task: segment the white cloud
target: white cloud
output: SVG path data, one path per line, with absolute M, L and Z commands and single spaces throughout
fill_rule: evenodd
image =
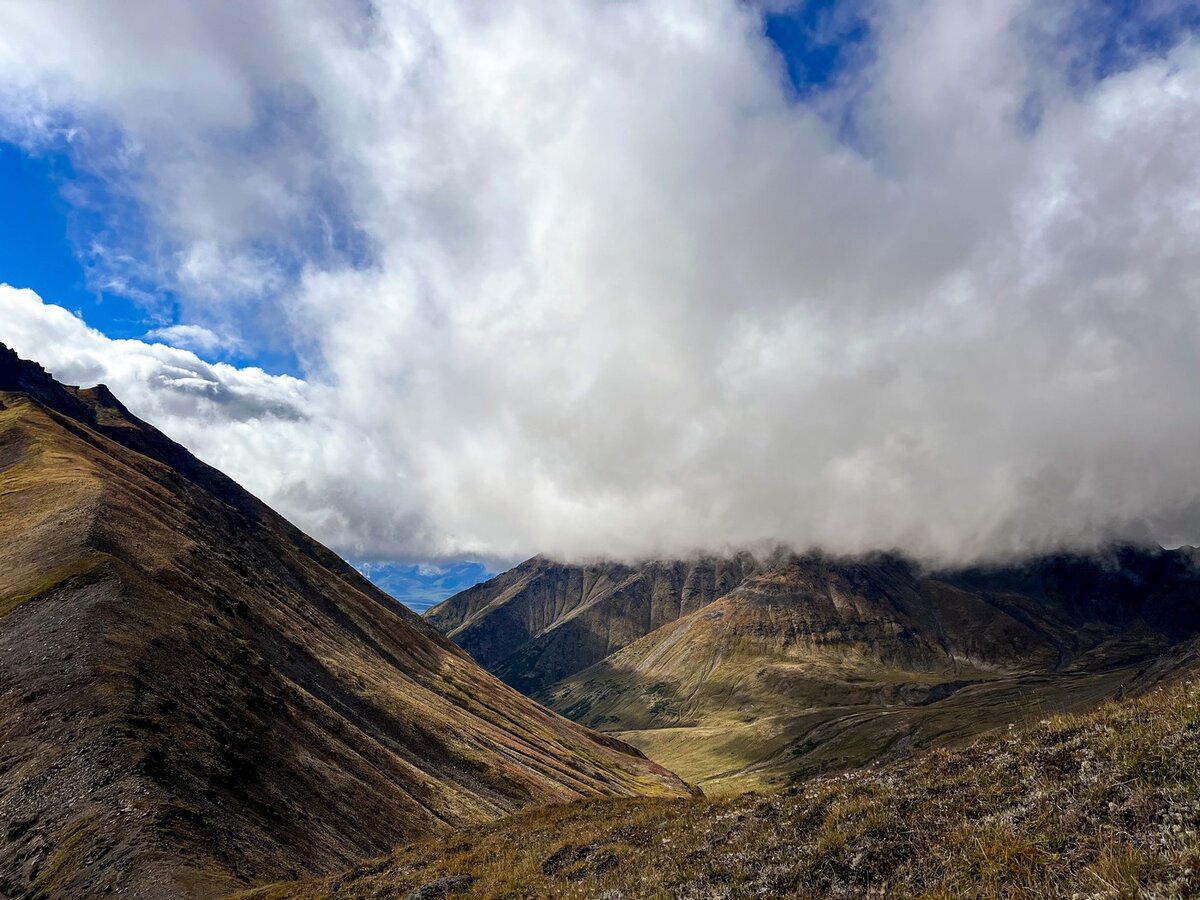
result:
M 398 483 L 390 469 L 399 455 L 381 453 L 371 433 L 359 433 L 338 415 L 339 399 L 329 388 L 312 385 L 294 377 L 270 375 L 260 369 L 205 362 L 190 351 L 157 343 L 110 339 L 61 307 L 45 302 L 32 291 L 0 284 L 0 339 L 25 357 L 39 360 L 57 379 L 70 384 L 107 384 L 126 406 L 268 501 L 287 516 L 351 556 L 402 555 L 407 547 L 419 544 L 414 535 L 411 503 L 391 495 Z
M 1072 30 L 1085 5 L 996 0 L 966 8 L 954 0 L 867 4 L 874 40 L 862 66 L 825 91 L 796 103 L 754 8 L 731 0 L 560 4 L 412 2 L 357 7 L 309 0 L 256 4 L 161 2 L 77 5 L 16 0 L 0 9 L 0 105 L 8 133 L 33 145 L 69 125 L 81 161 L 127 189 L 155 235 L 154 277 L 183 294 L 186 321 L 221 335 L 280 328 L 308 365 L 308 382 L 289 383 L 296 416 L 244 410 L 286 384 L 213 365 L 244 398 L 226 407 L 160 363 L 130 378 L 128 402 L 341 550 L 383 558 L 673 552 L 775 539 L 842 550 L 899 546 L 918 554 L 957 558 L 1129 535 L 1200 541 L 1200 406 L 1194 386 L 1200 354 L 1200 160 L 1200 49 L 1190 38 L 1101 78 L 1081 78 L 1079 60 L 1093 49 Z M 46 358 L 71 343 L 25 325 L 22 350 Z M 47 305 L 29 316 L 76 333 Z
M 191 324 L 177 324 L 154 329 L 147 333 L 146 337 L 151 340 L 164 342 L 172 346 L 192 350 L 209 356 L 240 347 L 240 340 L 224 337 L 203 326 Z

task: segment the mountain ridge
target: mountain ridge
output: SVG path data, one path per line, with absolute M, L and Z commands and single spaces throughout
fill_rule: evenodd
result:
M 687 795 L 687 786 L 666 770 L 611 736 L 595 735 L 526 699 L 477 667 L 467 654 L 240 487 L 125 410 L 106 388 L 80 389 L 58 384 L 45 370 L 0 346 L 0 736 L 0 893 L 11 896 L 86 897 L 117 891 L 131 897 L 212 897 L 265 880 L 327 871 L 439 829 L 488 820 L 523 807 L 590 796 Z

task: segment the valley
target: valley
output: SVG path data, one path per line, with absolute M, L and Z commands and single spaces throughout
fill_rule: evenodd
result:
M 1049 713 L 1087 710 L 1108 698 L 1142 690 L 1174 670 L 1176 649 L 1200 631 L 1200 582 L 1195 571 L 1195 551 L 1116 546 L 1094 554 L 1048 556 L 1015 564 L 954 571 L 928 571 L 910 560 L 885 553 L 850 559 L 782 551 L 741 567 L 746 576 L 704 606 L 657 601 L 656 609 L 680 609 L 680 615 L 628 642 L 608 656 L 532 695 L 575 721 L 617 735 L 711 794 L 785 786 L 796 778 L 899 758 L 936 745 L 958 745 L 988 730 L 1018 725 Z M 576 616 L 553 622 L 527 644 L 494 661 L 494 671 L 518 686 L 530 683 L 518 668 L 527 661 L 540 671 L 541 657 L 528 647 L 563 646 L 557 630 L 568 627 L 576 636 L 589 622 Z M 505 604 L 523 597 L 510 589 L 474 618 L 470 641 L 486 642 L 488 625 L 506 615 Z M 637 619 L 627 591 L 623 620 Z M 668 570 L 688 564 L 659 562 L 645 568 Z
M 430 833 L 496 818 L 526 807 L 597 796 L 688 795 L 688 786 L 629 746 L 565 720 L 499 682 L 440 634 L 237 485 L 131 414 L 104 388 L 70 388 L 0 345 L 0 897 L 62 898 L 103 896 L 210 898 L 266 880 L 326 872 Z
M 1185 677 L 1131 701 L 1109 702 L 1088 714 L 1054 715 L 955 750 L 938 749 L 901 762 L 803 780 L 783 790 L 713 799 L 595 800 L 519 814 L 490 826 L 423 841 L 329 878 L 271 885 L 247 894 L 243 900 L 369 900 L 398 897 L 686 898 L 811 897 L 968 897 L 981 899 L 1060 897 L 1194 897 L 1200 890 L 1200 683 Z

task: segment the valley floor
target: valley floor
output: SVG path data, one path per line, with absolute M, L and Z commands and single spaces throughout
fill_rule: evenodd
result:
M 880 897 L 1200 897 L 1200 681 L 1185 681 L 1081 715 L 1053 715 L 1026 729 L 1008 731 L 956 751 L 935 750 L 909 761 L 798 782 L 782 791 L 717 799 L 591 801 L 530 811 L 494 823 L 429 839 L 334 878 L 269 886 L 245 896 L 256 899 L 432 897 L 726 898 L 795 896 Z
M 612 732 L 701 789 L 710 797 L 736 794 L 751 790 L 777 790 L 800 778 L 904 758 L 935 746 L 960 746 L 983 733 L 1015 724 L 1019 726 L 1051 714 L 1088 711 L 1137 681 L 1144 669 L 1139 664 L 1098 671 L 1010 675 L 956 685 L 948 697 L 926 704 L 883 704 L 825 705 L 768 716 L 753 716 L 744 721 L 731 714 L 721 721 L 711 715 L 705 725 Z

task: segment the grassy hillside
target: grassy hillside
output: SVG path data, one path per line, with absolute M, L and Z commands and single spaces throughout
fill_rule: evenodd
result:
M 1005 572 L 928 574 L 904 560 L 884 555 L 846 560 L 812 554 L 791 559 L 747 581 L 729 594 L 660 628 L 595 665 L 536 696 L 572 719 L 619 735 L 711 794 L 783 785 L 789 778 L 898 758 L 925 747 L 959 743 L 985 731 L 1046 713 L 1089 709 L 1131 683 L 1168 648 L 1196 630 L 1200 603 L 1200 581 L 1189 551 L 1125 550 L 1114 553 L 1112 560 L 1040 560 Z
M 107 391 L 69 389 L 0 346 L 0 896 L 93 897 L 119 891 L 129 897 L 213 897 L 259 881 L 332 870 L 433 831 L 490 820 L 523 807 L 595 796 L 650 794 L 687 795 L 679 779 L 631 749 L 550 713 L 484 671 L 434 629 L 378 591 L 354 570 L 226 478 L 126 412 Z
M 1041 898 L 1050 897 L 1183 897 L 1200 895 L 1200 682 L 1186 681 L 1082 715 L 1051 716 L 1025 730 L 1013 730 L 957 751 L 935 750 L 907 762 L 807 780 L 773 794 L 744 794 L 732 799 L 593 801 L 526 812 L 485 828 L 475 828 L 420 843 L 331 879 L 272 886 L 249 895 L 257 900 L 402 897 L 425 886 L 427 897 L 723 898 L 792 896 Z

